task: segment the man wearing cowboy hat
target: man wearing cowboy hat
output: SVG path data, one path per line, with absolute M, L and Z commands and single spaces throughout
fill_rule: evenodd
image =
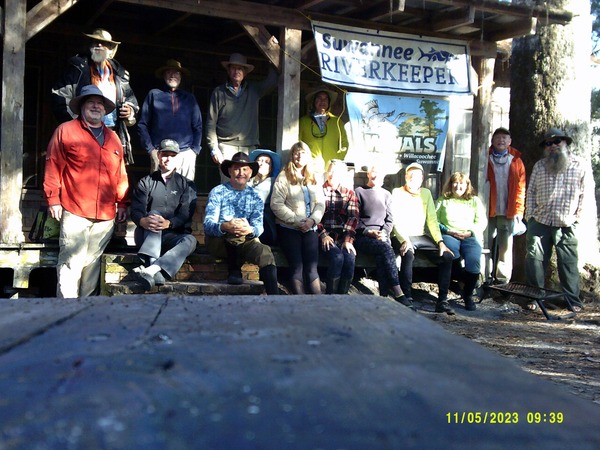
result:
M 575 230 L 582 213 L 585 195 L 589 188 L 587 183 L 592 183 L 592 176 L 583 160 L 570 153 L 569 146 L 573 139 L 560 129 L 550 127 L 540 144 L 544 149 L 544 157 L 534 165 L 527 188 L 525 216 L 527 223 L 526 246 L 526 272 L 528 284 L 541 288 L 545 285 L 545 273 L 554 247 L 556 252 L 558 275 L 564 295 L 575 309 L 581 309 L 582 305 L 580 298 L 580 278 L 578 266 L 578 241 Z M 527 308 L 535 310 L 535 303 L 530 303 Z
M 258 163 L 251 161 L 245 153 L 239 152 L 221 163 L 221 172 L 231 180 L 213 188 L 209 194 L 205 213 L 204 228 L 208 250 L 216 258 L 228 260 L 228 284 L 243 284 L 241 266 L 246 262 L 258 265 L 260 278 L 264 283 L 267 295 L 278 294 L 277 273 L 274 257 L 269 246 L 262 244 L 258 238 L 263 233 L 263 212 L 264 206 L 262 198 L 252 187 L 248 186 L 248 181 L 258 173 Z
M 222 61 L 222 65 L 227 70 L 228 81 L 214 90 L 211 96 L 206 127 L 208 144 L 214 162 L 219 165 L 225 160 L 230 160 L 235 153 L 240 152 L 247 154 L 259 146 L 259 131 L 258 112 L 260 99 L 273 89 L 277 83 L 277 75 L 274 69 L 270 66 L 267 78 L 261 81 L 245 81 L 246 77 L 255 67 L 247 62 L 246 57 L 238 53 L 232 53 L 228 61 Z M 226 183 L 227 177 L 221 176 L 221 181 Z
M 115 109 L 115 104 L 101 92 L 97 86 L 89 85 L 82 88 L 80 94 L 69 102 L 70 108 L 78 117 L 59 125 L 55 131 L 47 149 L 44 184 L 44 192 L 50 216 L 60 221 L 61 227 L 59 240 L 60 248 L 57 265 L 57 297 L 62 298 L 86 297 L 97 293 L 100 271 L 100 258 L 112 235 L 115 219 L 120 222 L 126 220 L 128 182 L 122 146 L 117 134 L 106 126 L 101 119 Z
M 133 164 L 132 148 L 127 127 L 133 126 L 136 122 L 135 115 L 139 109 L 137 100 L 129 82 L 129 72 L 122 67 L 114 58 L 119 42 L 112 40 L 111 34 L 105 30 L 98 28 L 90 34 L 83 34 L 90 39 L 89 48 L 89 53 L 75 56 L 69 59 L 67 68 L 52 89 L 52 107 L 56 119 L 60 124 L 70 120 L 77 115 L 69 106 L 70 100 L 80 94 L 83 87 L 92 84 L 97 86 L 105 96 L 118 106 L 115 110 L 108 114 L 103 120 L 106 125 L 117 133 L 122 144 L 127 164 Z
M 134 274 L 142 284 L 145 290 L 150 290 L 156 285 L 165 284 L 165 275 L 170 279 L 174 278 L 187 257 L 196 249 L 197 240 L 192 234 L 192 218 L 195 212 L 197 200 L 197 191 L 193 182 L 176 171 L 176 158 L 180 151 L 179 146 L 175 140 L 165 139 L 159 143 L 158 153 L 159 165 L 158 170 L 140 180 L 132 194 L 131 217 L 137 226 L 134 237 L 143 266 L 134 269 Z
M 307 144 L 311 150 L 313 158 L 315 171 L 323 173 L 332 159 L 338 159 L 343 160 L 348 150 L 348 138 L 341 118 L 332 114 L 330 110 L 337 98 L 337 93 L 325 85 L 321 85 L 306 95 L 306 101 L 309 106 L 309 113 L 299 119 L 299 139 Z
M 183 67 L 179 61 L 170 58 L 166 63 L 155 71 L 156 77 L 164 81 L 162 88 L 150 90 L 143 103 L 138 127 L 141 143 L 151 157 L 151 172 L 157 170 L 159 161 L 157 155 L 160 142 L 164 139 L 172 139 L 178 143 L 180 151 L 176 159 L 177 172 L 183 176 L 193 181 L 195 177 L 196 158 L 201 149 L 202 127 L 202 119 L 200 109 L 194 95 L 179 88 L 183 75 L 190 76 L 189 70 Z

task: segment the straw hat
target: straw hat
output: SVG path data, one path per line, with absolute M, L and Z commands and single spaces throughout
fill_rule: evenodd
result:
M 122 42 L 114 41 L 113 42 L 112 37 L 110 33 L 104 29 L 98 28 L 99 29 L 95 29 L 91 34 L 82 33 L 86 36 L 94 40 L 105 42 L 115 45 L 118 45 Z

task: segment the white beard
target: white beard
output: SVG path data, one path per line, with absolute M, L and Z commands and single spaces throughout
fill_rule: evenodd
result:
M 91 58 L 96 64 L 100 64 L 109 58 L 109 50 L 105 48 L 92 47 L 90 48 L 91 54 Z

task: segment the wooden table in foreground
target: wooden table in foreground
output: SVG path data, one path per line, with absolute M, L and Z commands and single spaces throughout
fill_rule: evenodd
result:
M 387 299 L 374 296 L 306 296 L 174 297 L 142 295 L 81 300 L 33 299 L 0 300 L 0 449 L 338 449 L 471 448 L 600 448 L 600 406 L 572 395 L 561 387 L 522 371 L 513 361 L 490 352 L 467 339 L 450 334 L 425 317 Z

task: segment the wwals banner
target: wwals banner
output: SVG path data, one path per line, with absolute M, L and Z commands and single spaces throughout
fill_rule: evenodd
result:
M 345 158 L 346 161 L 354 162 L 356 167 L 376 165 L 387 173 L 395 173 L 411 162 L 418 162 L 423 165 L 426 173 L 442 172 L 444 159 L 449 115 L 449 102 L 441 99 L 405 97 L 364 93 L 347 93 L 348 114 L 350 120 L 346 127 L 349 140 L 349 151 Z
M 442 95 L 457 94 L 471 95 L 469 54 L 467 42 L 416 36 L 358 28 L 313 21 L 312 26 L 319 56 L 321 76 L 324 81 L 356 88 L 409 93 Z

